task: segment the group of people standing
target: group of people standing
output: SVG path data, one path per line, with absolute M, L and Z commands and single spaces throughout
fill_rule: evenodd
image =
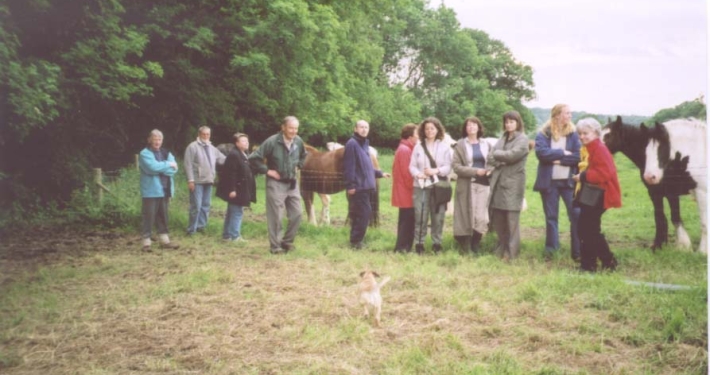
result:
M 240 234 L 243 208 L 256 201 L 256 186 L 246 155 L 250 143 L 246 134 L 238 133 L 233 136 L 234 149 L 226 156 L 210 143 L 211 129 L 205 125 L 198 129 L 198 138 L 187 146 L 184 157 L 184 164 L 189 194 L 190 203 L 188 225 L 186 231 L 188 236 L 204 232 L 207 225 L 211 204 L 212 188 L 217 178 L 217 165 L 222 165 L 216 195 L 228 202 L 223 231 L 223 238 L 230 241 L 246 242 Z M 140 182 L 142 201 L 142 250 L 150 253 L 152 242 L 152 227 L 156 227 L 161 247 L 177 249 L 178 245 L 170 241 L 167 226 L 169 201 L 174 195 L 174 176 L 179 168 L 172 153 L 162 148 L 163 134 L 159 130 L 153 130 L 149 135 L 146 148 L 142 150 L 139 156 Z
M 198 130 L 198 138 L 187 147 L 184 158 L 190 201 L 187 235 L 204 232 L 208 220 L 211 203 L 212 187 L 215 183 L 220 164 L 216 195 L 228 203 L 222 235 L 224 240 L 237 243 L 247 243 L 241 232 L 243 209 L 256 201 L 256 187 L 254 174 L 266 174 L 266 212 L 270 252 L 274 254 L 284 253 L 294 249 L 294 241 L 300 225 L 302 213 L 300 192 L 297 181 L 297 171 L 303 168 L 307 154 L 303 140 L 298 136 L 299 120 L 293 116 L 288 116 L 283 119 L 280 132 L 269 137 L 252 153 L 248 155 L 249 139 L 246 134 L 238 133 L 233 136 L 233 146 L 226 156 L 210 143 L 211 129 L 203 125 Z M 142 237 L 143 251 L 151 252 L 151 233 L 155 225 L 163 248 L 178 248 L 170 241 L 167 228 L 169 199 L 174 195 L 174 176 L 178 169 L 174 156 L 162 147 L 163 135 L 159 130 L 153 130 L 149 135 L 147 147 L 140 153 L 141 186 L 143 213 Z M 367 138 L 370 124 L 361 120 L 356 123 L 353 136 L 345 146 L 344 163 L 344 176 L 349 202 L 351 226 L 351 247 L 358 249 L 363 247 L 363 241 L 371 213 L 370 193 L 375 189 L 375 178 L 390 177 L 388 173 L 374 169 L 368 153 L 369 145 Z M 288 221 L 286 229 L 281 228 L 284 214 Z
M 392 205 L 399 209 L 395 251 L 423 253 L 427 229 L 430 223 L 432 248 L 435 253 L 441 250 L 445 205 L 433 206 L 431 197 L 436 180 L 447 179 L 450 172 L 455 172 L 457 179 L 454 200 L 453 235 L 462 252 L 479 252 L 481 239 L 491 226 L 496 233 L 498 240 L 495 253 L 504 260 L 514 259 L 520 254 L 520 218 L 525 190 L 526 172 L 525 168 L 530 145 L 524 131 L 523 120 L 517 111 L 509 111 L 502 116 L 503 136 L 493 143 L 484 138 L 484 126 L 476 116 L 465 119 L 461 127 L 461 137 L 452 148 L 444 144 L 444 128 L 437 118 L 426 118 L 420 125 L 408 124 L 402 128 L 400 143 L 394 157 Z M 601 216 L 607 209 L 621 206 L 620 191 L 616 170 L 611 154 L 601 141 L 601 125 L 593 118 L 581 119 L 576 128 L 571 121 L 571 111 L 566 104 L 558 104 L 552 109 L 550 118 L 537 133 L 535 140 L 535 154 L 538 160 L 538 170 L 533 190 L 540 192 L 546 224 L 544 256 L 548 261 L 560 250 L 558 213 L 560 197 L 564 203 L 570 224 L 570 255 L 576 261 L 581 262 L 581 270 L 596 272 L 598 259 L 603 269 L 615 269 L 617 262 L 601 232 Z M 603 198 L 591 206 L 574 201 L 575 193 L 584 182 L 603 188 Z
M 453 235 L 462 251 L 479 252 L 481 240 L 491 226 L 497 233 L 496 255 L 505 260 L 515 259 L 520 253 L 520 215 L 523 203 L 529 142 L 525 134 L 523 120 L 517 111 L 509 111 L 502 116 L 503 136 L 493 143 L 484 138 L 484 126 L 477 117 L 465 118 L 460 130 L 461 138 L 452 146 L 444 142 L 444 125 L 436 118 L 430 117 L 417 124 L 403 125 L 393 164 L 392 206 L 399 208 L 395 251 L 425 253 L 425 239 L 430 226 L 432 251 L 441 252 L 446 203 L 433 203 L 434 187 L 438 181 L 447 181 L 453 171 L 457 176 L 454 204 Z M 246 243 L 241 233 L 243 209 L 257 200 L 254 174 L 266 174 L 266 214 L 271 254 L 292 251 L 302 215 L 301 200 L 296 171 L 303 168 L 307 154 L 303 140 L 298 136 L 299 120 L 289 115 L 282 122 L 280 132 L 266 139 L 251 155 L 247 154 L 249 137 L 240 132 L 233 136 L 233 148 L 226 157 L 210 143 L 210 129 L 205 126 L 198 128 L 198 138 L 187 147 L 184 161 L 190 196 L 190 206 L 187 235 L 204 231 L 209 214 L 212 187 L 220 164 L 216 195 L 228 203 L 222 236 L 225 241 Z M 596 271 L 598 259 L 603 269 L 614 269 L 617 263 L 601 231 L 601 217 L 606 209 L 621 206 L 620 190 L 614 162 L 609 152 L 600 140 L 601 125 L 592 118 L 581 119 L 576 127 L 571 121 L 571 113 L 568 105 L 560 104 L 552 108 L 550 120 L 544 124 L 535 137 L 535 153 L 538 159 L 538 171 L 533 189 L 541 194 L 546 225 L 545 256 L 549 260 L 560 248 L 558 215 L 560 197 L 565 205 L 570 225 L 572 259 L 581 262 L 581 270 Z M 140 153 L 143 251 L 150 251 L 152 226 L 156 225 L 161 247 L 177 248 L 168 238 L 167 223 L 168 201 L 174 194 L 174 176 L 178 169 L 174 156 L 162 148 L 163 134 L 153 129 L 148 139 L 148 146 Z M 377 178 L 390 178 L 389 174 L 375 168 L 369 155 L 369 124 L 361 119 L 355 125 L 352 137 L 345 145 L 343 160 L 343 177 L 349 205 L 350 247 L 361 250 L 372 211 L 370 198 Z M 583 183 L 603 188 L 603 199 L 590 206 L 575 202 L 575 193 Z M 289 222 L 284 231 L 282 227 L 284 213 Z

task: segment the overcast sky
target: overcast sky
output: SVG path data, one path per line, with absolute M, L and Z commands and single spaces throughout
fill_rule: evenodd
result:
M 606 114 L 651 115 L 661 109 L 670 107 L 706 94 L 708 85 L 707 44 L 707 9 L 705 0 L 443 0 L 446 6 L 455 10 L 462 27 L 481 29 L 491 37 L 503 41 L 516 58 L 533 68 L 537 99 L 525 104 L 529 106 L 549 108 L 558 103 L 568 103 L 572 110 Z M 433 0 L 431 5 L 437 5 L 439 1 Z

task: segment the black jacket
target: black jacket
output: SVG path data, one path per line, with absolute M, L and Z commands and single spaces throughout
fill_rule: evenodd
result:
M 229 203 L 245 207 L 248 207 L 252 202 L 256 202 L 256 185 L 254 177 L 247 158 L 242 152 L 235 148 L 227 157 L 224 166 L 220 169 L 216 195 Z M 236 191 L 237 196 L 230 200 L 229 195 L 232 191 Z

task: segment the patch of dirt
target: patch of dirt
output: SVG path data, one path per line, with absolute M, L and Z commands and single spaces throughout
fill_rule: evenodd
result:
M 30 231 L 16 232 L 10 235 L 6 234 L 0 244 L 0 286 L 7 284 L 13 280 L 15 275 L 35 270 L 40 266 L 52 264 L 68 257 L 83 257 L 89 254 L 104 252 L 135 250 L 139 245 L 139 236 L 109 231 L 95 231 L 78 233 L 62 230 L 39 229 Z

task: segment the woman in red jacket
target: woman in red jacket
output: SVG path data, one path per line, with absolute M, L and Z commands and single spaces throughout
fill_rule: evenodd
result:
M 577 129 L 581 141 L 588 151 L 588 165 L 586 170 L 574 176 L 574 180 L 600 187 L 605 191 L 597 204 L 592 206 L 579 203 L 581 210 L 578 229 L 581 246 L 581 271 L 595 272 L 597 268 L 597 259 L 601 260 L 601 268 L 607 270 L 615 270 L 617 262 L 604 236 L 601 232 L 601 217 L 607 209 L 621 207 L 621 193 L 616 168 L 610 152 L 599 138 L 601 134 L 601 126 L 598 121 L 592 118 L 585 118 L 578 122 Z
M 393 179 L 391 201 L 392 206 L 399 207 L 397 231 L 397 238 L 395 246 L 395 252 L 410 252 L 414 241 L 415 219 L 413 203 L 413 178 L 409 171 L 409 166 L 413 149 L 418 140 L 417 125 L 409 123 L 403 126 L 401 130 L 401 137 L 399 145 L 395 153 L 392 172 Z

